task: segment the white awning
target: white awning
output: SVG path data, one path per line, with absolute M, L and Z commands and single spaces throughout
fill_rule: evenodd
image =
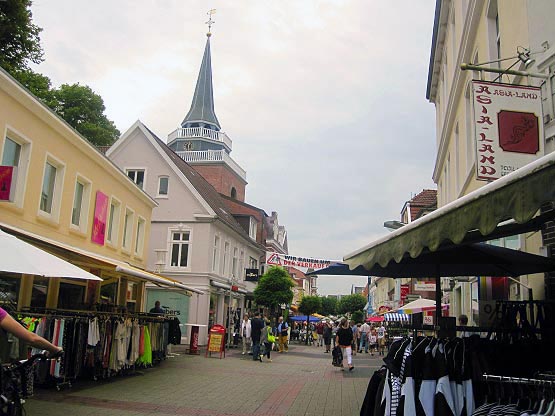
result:
M 0 271 L 41 276 L 71 278 L 93 280 L 102 280 L 101 278 L 90 273 L 62 259 L 16 237 L 0 230 Z
M 392 322 L 404 322 L 408 323 L 410 320 L 410 315 L 395 313 L 387 313 L 383 315 L 385 321 Z
M 123 263 L 116 266 L 116 271 L 147 280 L 154 283 L 160 284 L 166 286 L 173 287 L 181 289 L 199 294 L 204 294 L 204 292 L 181 283 L 172 279 L 162 276 L 157 275 L 134 267 Z

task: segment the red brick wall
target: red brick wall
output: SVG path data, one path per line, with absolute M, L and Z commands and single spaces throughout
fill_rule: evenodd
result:
M 231 214 L 234 215 L 249 215 L 254 217 L 258 222 L 257 226 L 257 230 L 256 241 L 261 244 L 265 244 L 267 233 L 264 226 L 262 210 L 246 206 L 224 197 L 224 201 L 228 207 Z
M 236 199 L 240 201 L 245 201 L 245 191 L 246 183 L 231 170 L 224 165 L 218 165 L 214 164 L 208 165 L 198 165 L 196 164 L 192 167 L 199 173 L 220 193 L 227 196 L 231 196 L 231 190 L 234 186 L 236 190 Z

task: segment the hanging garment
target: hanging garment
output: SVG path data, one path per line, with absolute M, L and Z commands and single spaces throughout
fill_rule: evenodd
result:
M 450 383 L 447 367 L 444 345 L 441 340 L 434 348 L 435 352 L 434 362 L 438 379 L 434 399 L 434 414 L 437 416 L 455 416 L 456 414 L 455 405 Z
M 150 333 L 147 325 L 144 328 L 144 353 L 140 356 L 138 360 L 139 364 L 145 365 L 147 366 L 152 364 L 152 350 L 151 346 Z
M 380 370 L 375 371 L 369 382 L 364 400 L 360 412 L 360 416 L 374 416 L 375 412 L 376 404 L 378 396 L 378 392 L 382 383 L 385 378 L 386 374 L 386 370 L 383 366 Z

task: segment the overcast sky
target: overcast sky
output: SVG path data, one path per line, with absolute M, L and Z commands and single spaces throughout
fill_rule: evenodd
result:
M 422 189 L 436 189 L 431 179 L 435 157 L 435 108 L 425 99 L 435 2 L 431 0 L 303 0 L 213 0 L 128 0 L 33 0 L 33 21 L 43 29 L 41 36 L 46 61 L 34 68 L 52 79 L 54 85 L 78 82 L 88 85 L 105 100 L 106 113 L 123 134 L 138 118 L 162 139 L 179 126 L 190 106 L 206 40 L 207 10 L 216 8 L 211 43 L 215 109 L 223 131 L 234 141 L 231 156 L 247 171 L 246 201 L 270 213 L 277 210 L 280 224 L 287 228 L 291 255 L 338 260 L 385 234 L 382 222 L 398 218 L 403 204 Z M 321 293 L 349 293 L 352 283 L 364 285 L 366 278 L 324 278 L 319 283 Z

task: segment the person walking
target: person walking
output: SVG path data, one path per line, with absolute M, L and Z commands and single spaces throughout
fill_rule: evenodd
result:
M 379 355 L 383 356 L 385 351 L 386 338 L 386 330 L 382 322 L 377 330 L 377 342 Z
M 359 349 L 359 353 L 362 353 L 363 347 L 364 345 L 364 350 L 366 354 L 368 351 L 369 346 L 368 346 L 370 327 L 365 321 L 364 323 L 360 328 L 360 338 Z
M 369 340 L 370 352 L 373 357 L 375 351 L 377 350 L 377 333 L 375 328 L 373 327 L 375 326 L 371 326 L 370 329 L 369 336 Z
M 336 337 L 336 345 L 339 345 L 341 347 L 343 355 L 343 361 L 341 369 L 343 372 L 345 365 L 345 358 L 347 359 L 347 363 L 350 371 L 351 371 L 355 368 L 352 364 L 352 354 L 353 332 L 352 327 L 349 326 L 349 322 L 344 316 L 340 322 L 340 326 L 337 332 Z
M 240 336 L 241 334 L 242 340 L 243 349 L 242 351 L 242 355 L 245 355 L 247 352 L 247 344 L 249 347 L 249 351 L 252 343 L 251 338 L 251 322 L 249 318 L 248 314 L 244 314 L 244 317 L 241 323 Z
M 352 354 L 355 355 L 358 347 L 357 342 L 358 344 L 358 339 L 359 333 L 357 324 L 352 320 L 351 319 L 350 324 L 353 334 L 353 338 L 351 348 L 352 346 Z
M 323 337 L 323 332 L 325 323 L 322 321 L 321 321 L 317 323 L 316 327 L 316 331 L 318 338 L 318 343 L 317 341 L 318 346 L 323 346 L 324 342 Z
M 323 337 L 325 348 L 325 353 L 329 353 L 330 352 L 332 333 L 332 325 L 329 320 L 324 321 L 323 330 Z
M 254 318 L 251 322 L 251 337 L 253 349 L 253 361 L 259 361 L 261 336 L 261 332 L 264 327 L 264 321 L 260 317 L 260 313 L 255 311 Z
M 268 362 L 272 362 L 271 357 L 272 344 L 275 340 L 272 328 L 270 324 L 270 320 L 266 318 L 265 323 L 265 327 L 261 331 L 261 342 L 264 346 L 264 350 L 260 356 L 260 362 L 262 362 L 262 357 L 266 356 Z
M 279 353 L 286 352 L 288 352 L 288 325 L 284 320 L 282 316 L 280 316 L 278 320 L 278 337 L 279 349 Z

